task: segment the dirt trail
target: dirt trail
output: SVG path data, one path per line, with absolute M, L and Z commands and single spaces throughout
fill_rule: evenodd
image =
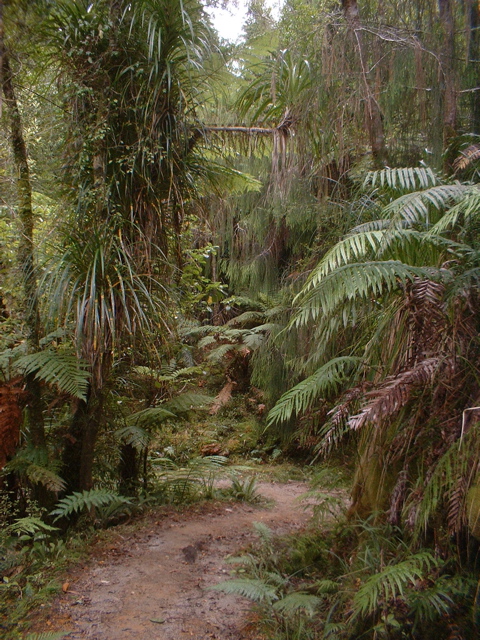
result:
M 254 538 L 253 522 L 263 522 L 276 532 L 283 533 L 302 526 L 309 516 L 296 498 L 308 489 L 304 483 L 289 482 L 285 484 L 258 483 L 258 493 L 273 501 L 273 506 L 254 506 L 242 504 L 216 504 L 201 510 L 190 510 L 153 524 L 148 529 L 127 539 L 103 561 L 98 562 L 70 586 L 54 606 L 50 628 L 71 628 L 69 640 L 160 640 L 206 639 L 238 640 L 246 638 L 245 625 L 249 603 L 238 598 L 205 589 L 228 578 L 231 567 L 223 562 L 226 555 L 237 552 Z

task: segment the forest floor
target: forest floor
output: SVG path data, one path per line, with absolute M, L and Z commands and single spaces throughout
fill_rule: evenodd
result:
M 40 614 L 33 631 L 65 631 L 69 640 L 161 640 L 206 639 L 236 640 L 260 637 L 251 630 L 249 614 L 250 602 L 208 588 L 228 578 L 232 568 L 224 560 L 229 554 L 237 554 L 256 539 L 253 523 L 262 522 L 277 534 L 289 533 L 306 525 L 311 513 L 297 498 L 309 489 L 305 483 L 294 481 L 283 483 L 258 482 L 256 491 L 264 499 L 258 504 L 214 502 L 194 505 L 180 510 L 168 510 L 150 518 L 140 527 L 114 534 L 106 548 L 100 545 L 86 565 L 78 567 L 65 577 L 64 592 Z

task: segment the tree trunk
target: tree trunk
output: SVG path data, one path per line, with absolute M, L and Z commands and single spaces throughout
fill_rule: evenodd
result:
M 480 11 L 478 2 L 470 0 L 469 5 L 469 36 L 467 56 L 467 73 L 470 77 L 470 85 L 473 87 L 480 87 Z M 480 134 L 480 91 L 476 90 L 471 92 L 471 131 L 476 134 Z
M 440 56 L 441 72 L 440 85 L 443 90 L 443 148 L 445 153 L 456 134 L 457 114 L 457 99 L 455 71 L 454 67 L 455 53 L 455 35 L 454 20 L 451 0 L 439 0 L 439 10 L 443 31 L 443 35 L 442 50 Z M 444 160 L 444 170 L 451 173 L 451 163 L 447 153 Z
M 34 253 L 33 233 L 34 223 L 31 186 L 27 152 L 20 113 L 13 84 L 13 77 L 8 54 L 4 45 L 3 20 L 3 2 L 0 0 L 0 46 L 1 86 L 7 109 L 13 158 L 16 174 L 16 182 L 18 198 L 17 209 L 20 226 L 20 238 L 18 248 L 18 262 L 21 269 L 24 304 L 24 317 L 27 334 L 27 343 L 29 351 L 36 351 L 39 347 L 40 322 L 39 317 L 37 287 Z M 38 448 L 46 447 L 40 385 L 32 374 L 26 377 L 26 387 L 29 395 L 28 406 L 28 415 L 30 438 L 33 445 Z
M 374 165 L 378 168 L 384 167 L 387 161 L 387 152 L 385 144 L 383 121 L 381 111 L 371 86 L 371 80 L 366 65 L 366 59 L 363 42 L 362 27 L 357 0 L 341 0 L 342 7 L 346 21 L 350 30 L 353 35 L 353 44 L 358 53 L 362 83 L 362 91 L 365 104 L 365 113 L 366 123 Z

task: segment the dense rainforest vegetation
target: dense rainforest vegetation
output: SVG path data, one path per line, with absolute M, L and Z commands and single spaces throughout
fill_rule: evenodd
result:
M 480 628 L 479 550 L 480 530 L 479 342 L 480 266 L 480 6 L 472 0 L 363 0 L 285 0 L 277 20 L 263 0 L 251 0 L 241 43 L 227 43 L 212 29 L 206 8 L 196 0 L 4 0 L 0 2 L 1 137 L 0 142 L 0 367 L 1 565 L 5 600 L 35 599 L 36 583 L 10 570 L 58 552 L 61 537 L 80 518 L 110 519 L 143 503 L 174 499 L 158 479 L 177 462 L 161 435 L 197 410 L 213 417 L 235 397 L 245 397 L 258 423 L 258 455 L 291 455 L 305 463 L 348 459 L 354 467 L 349 510 L 336 530 L 304 543 L 310 567 L 290 567 L 304 582 L 285 586 L 287 596 L 274 612 L 284 620 L 273 632 L 279 638 L 475 638 Z M 211 446 L 202 465 L 223 465 L 222 450 Z M 267 584 L 272 572 L 257 573 L 253 585 Z M 268 609 L 275 600 L 259 590 L 257 599 Z M 195 439 L 194 419 L 187 437 Z

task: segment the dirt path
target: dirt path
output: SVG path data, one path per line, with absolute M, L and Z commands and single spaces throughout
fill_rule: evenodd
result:
M 160 640 L 206 639 L 238 640 L 246 638 L 245 625 L 249 602 L 206 589 L 228 577 L 231 567 L 223 562 L 226 555 L 237 552 L 256 537 L 252 528 L 253 522 L 263 522 L 280 534 L 304 525 L 309 516 L 296 498 L 307 490 L 306 485 L 296 482 L 284 484 L 258 483 L 258 492 L 273 502 L 273 506 L 254 506 L 242 504 L 216 504 L 200 510 L 196 509 L 155 523 L 147 530 L 126 539 L 121 546 L 96 563 L 79 579 L 73 582 L 54 606 L 50 629 L 72 629 L 68 640 Z

